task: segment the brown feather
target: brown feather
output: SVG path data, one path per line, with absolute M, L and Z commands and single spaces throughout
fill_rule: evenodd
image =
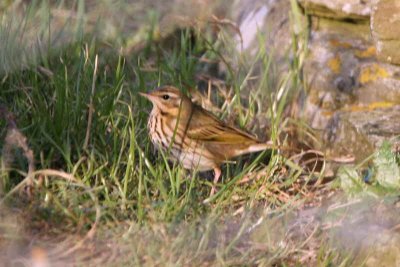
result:
M 269 148 L 266 145 L 259 141 L 253 136 L 244 131 L 226 124 L 211 113 L 192 103 L 190 99 L 179 91 L 177 88 L 166 86 L 157 89 L 147 94 L 141 94 L 153 102 L 153 109 L 149 121 L 149 130 L 152 141 L 159 149 L 170 150 L 172 159 L 177 160 L 186 168 L 190 169 L 197 168 L 201 171 L 218 168 L 224 162 L 234 157 L 244 154 L 258 151 Z
M 210 142 L 224 144 L 231 144 L 246 143 L 246 144 L 259 142 L 255 137 L 241 130 L 231 126 L 227 125 L 212 114 L 198 106 L 194 106 L 193 113 L 187 133 L 188 137 L 191 138 L 206 142 Z

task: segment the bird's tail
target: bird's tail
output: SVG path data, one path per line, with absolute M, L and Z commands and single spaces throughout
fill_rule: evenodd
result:
M 245 154 L 257 152 L 270 149 L 279 149 L 279 147 L 273 145 L 271 141 L 269 141 L 265 143 L 256 143 L 249 146 L 243 149 L 241 149 L 238 151 L 236 151 L 236 156 L 242 155 Z
M 244 153 L 250 153 L 257 152 L 269 149 L 278 149 L 278 147 L 273 145 L 274 144 L 270 141 L 266 142 L 268 143 L 257 143 L 249 146 Z

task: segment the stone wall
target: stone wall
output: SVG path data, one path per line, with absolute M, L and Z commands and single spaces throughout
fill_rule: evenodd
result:
M 304 75 L 306 83 L 307 100 L 304 106 L 305 117 L 313 128 L 324 131 L 326 145 L 332 148 L 332 154 L 350 154 L 362 158 L 372 151 L 374 146 L 379 146 L 383 140 L 389 140 L 397 144 L 400 131 L 400 67 L 395 64 L 400 64 L 400 0 L 299 0 L 305 14 L 311 17 L 309 55 L 304 67 Z

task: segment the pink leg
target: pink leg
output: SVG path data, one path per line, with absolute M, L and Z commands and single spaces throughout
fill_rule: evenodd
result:
M 217 167 L 215 168 L 214 169 L 214 177 L 213 184 L 210 194 L 210 196 L 213 196 L 215 194 L 216 190 L 216 186 L 221 175 L 221 169 Z

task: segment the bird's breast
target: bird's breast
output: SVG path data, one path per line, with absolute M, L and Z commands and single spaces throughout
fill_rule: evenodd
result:
M 186 129 L 185 125 L 179 124 L 179 120 L 171 120 L 167 117 L 159 116 L 162 115 L 156 112 L 152 112 L 149 119 L 148 128 L 151 141 L 157 149 L 162 150 L 167 153 L 167 156 L 174 161 L 178 161 L 187 169 L 196 169 L 200 171 L 205 171 L 214 168 L 216 165 L 214 157 L 203 144 L 186 136 Z

